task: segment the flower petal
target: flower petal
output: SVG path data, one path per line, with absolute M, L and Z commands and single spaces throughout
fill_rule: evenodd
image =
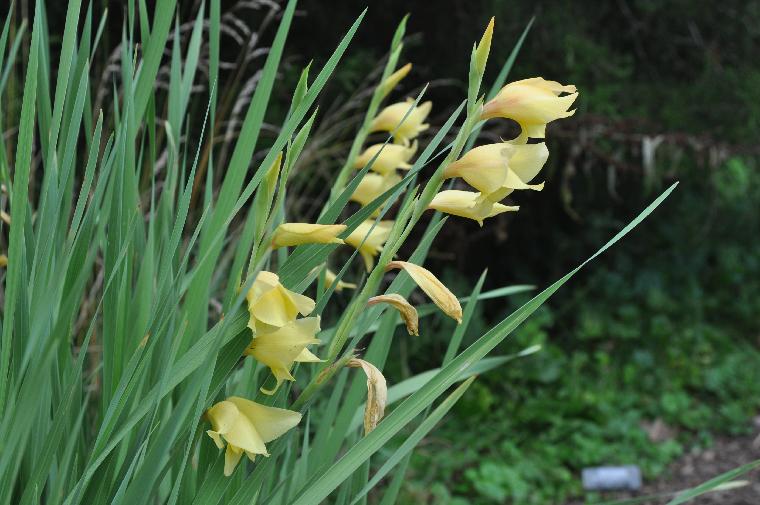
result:
M 244 416 L 250 421 L 260 435 L 264 442 L 271 442 L 299 424 L 302 416 L 299 412 L 273 407 L 263 405 L 243 398 L 233 396 L 227 400 L 233 402 Z
M 428 209 L 433 209 L 453 215 L 475 220 L 482 226 L 484 219 L 509 211 L 518 211 L 519 207 L 511 207 L 498 203 L 488 201 L 482 197 L 481 193 L 472 192 L 457 190 L 447 190 L 441 192 L 436 195 L 428 206 Z
M 318 317 L 308 317 L 289 322 L 274 331 L 256 335 L 244 353 L 253 357 L 258 361 L 269 367 L 277 382 L 273 390 L 260 389 L 266 394 L 273 394 L 284 380 L 295 380 L 290 371 L 294 363 L 308 345 L 321 343 L 315 336 L 320 329 Z
M 241 449 L 228 444 L 225 452 L 225 456 L 224 475 L 228 477 L 233 473 L 241 458 L 243 453 Z
M 432 272 L 418 265 L 412 263 L 401 261 L 392 261 L 386 266 L 386 271 L 393 269 L 401 269 L 408 273 L 415 282 L 431 299 L 443 312 L 454 319 L 460 324 L 462 321 L 462 308 L 456 296 L 438 280 Z
M 385 379 L 379 369 L 372 364 L 364 360 L 356 358 L 352 358 L 348 362 L 346 366 L 354 368 L 362 368 L 367 377 L 367 384 L 368 392 L 364 418 L 364 426 L 365 436 L 375 429 L 378 423 L 384 415 L 385 408 L 387 404 L 387 384 Z
M 417 310 L 401 295 L 396 293 L 390 293 L 370 298 L 367 303 L 368 307 L 381 303 L 387 303 L 397 309 L 405 323 L 408 333 L 415 336 L 419 335 L 419 322 Z

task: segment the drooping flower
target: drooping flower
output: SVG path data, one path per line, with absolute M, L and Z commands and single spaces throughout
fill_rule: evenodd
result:
M 407 170 L 413 166 L 408 163 L 417 151 L 417 142 L 415 141 L 411 146 L 388 144 L 376 144 L 368 147 L 355 159 L 354 168 L 361 169 L 371 161 L 373 157 L 377 156 L 372 165 L 371 170 L 379 174 L 386 175 L 392 173 L 397 169 Z
M 321 360 L 307 349 L 309 345 L 322 343 L 315 336 L 320 330 L 319 317 L 307 317 L 291 321 L 272 332 L 256 334 L 244 354 L 253 357 L 258 361 L 269 367 L 276 380 L 276 386 L 271 390 L 261 388 L 262 393 L 273 395 L 284 380 L 295 380 L 290 371 L 295 362 L 317 362 Z
M 279 277 L 272 272 L 260 271 L 246 296 L 250 317 L 248 325 L 257 335 L 274 331 L 295 320 L 299 313 L 304 316 L 309 314 L 315 309 L 315 302 L 310 298 L 286 289 L 279 281 Z
M 484 105 L 481 115 L 481 119 L 500 117 L 513 119 L 519 124 L 522 130 L 520 135 L 516 140 L 522 143 L 526 142 L 528 138 L 544 138 L 546 124 L 557 119 L 568 117 L 574 114 L 574 110 L 569 110 L 578 95 L 575 85 L 563 85 L 555 81 L 548 81 L 539 76 L 509 83 L 490 101 Z
M 330 288 L 335 282 L 337 278 L 337 275 L 329 269 L 325 269 L 325 284 L 327 288 Z M 335 289 L 336 292 L 341 292 L 345 289 L 356 289 L 357 285 L 353 283 L 345 282 L 341 280 L 337 282 Z
M 382 131 L 386 131 L 394 134 L 394 142 L 398 144 L 403 144 L 408 145 L 411 140 L 417 137 L 419 133 L 429 128 L 428 124 L 424 123 L 432 108 L 432 102 L 428 101 L 421 104 L 413 108 L 414 100 L 409 99 L 405 102 L 401 102 L 390 105 L 384 108 L 373 120 L 370 125 L 369 132 Z
M 359 203 L 364 206 L 370 203 L 387 191 L 389 189 L 402 180 L 399 175 L 391 173 L 387 175 L 368 173 L 361 180 L 355 190 L 350 199 Z M 375 212 L 379 212 L 380 208 Z
M 526 189 L 539 190 L 543 189 L 543 183 L 533 185 L 527 183 L 536 176 L 545 163 L 548 157 L 548 150 L 545 143 L 522 145 L 504 142 L 480 146 L 470 150 L 458 160 L 448 166 L 444 171 L 444 178 L 460 177 L 480 192 L 488 200 L 494 202 L 500 201 L 515 189 Z
M 491 202 L 483 198 L 481 193 L 456 190 L 445 190 L 435 195 L 435 196 L 428 206 L 428 209 L 434 209 L 449 214 L 475 220 L 482 226 L 484 219 L 506 212 L 519 210 L 519 206 L 507 206 L 497 202 Z
M 462 323 L 462 310 L 458 299 L 432 272 L 418 265 L 412 263 L 401 261 L 392 261 L 386 266 L 386 271 L 394 269 L 399 269 L 404 270 L 444 313 L 458 322 Z
M 387 383 L 381 371 L 374 365 L 362 359 L 352 358 L 347 362 L 346 366 L 353 368 L 362 368 L 367 378 L 367 386 L 368 392 L 364 415 L 364 428 L 365 436 L 375 429 L 378 423 L 383 418 L 387 401 Z
M 417 310 L 401 295 L 397 293 L 390 293 L 382 295 L 374 296 L 367 301 L 367 305 L 370 306 L 382 303 L 388 303 L 399 312 L 405 324 L 407 330 L 410 335 L 419 336 L 419 320 Z
M 365 263 L 366 270 L 370 272 L 374 263 L 374 257 L 378 255 L 389 236 L 394 221 L 381 221 L 376 224 L 373 220 L 366 220 L 357 226 L 357 228 L 345 239 L 345 243 L 357 249 L 363 258 Z
M 252 462 L 257 454 L 269 456 L 265 444 L 279 437 L 300 423 L 302 415 L 298 412 L 262 405 L 246 399 L 232 396 L 214 405 L 206 411 L 205 416 L 210 421 L 212 428 L 206 432 L 219 449 L 224 449 L 226 443 L 224 475 L 230 477 L 244 452 Z
M 380 90 L 380 95 L 384 97 L 391 92 L 400 81 L 408 75 L 412 68 L 412 63 L 407 63 L 387 77 L 379 86 Z
M 278 226 L 273 235 L 272 242 L 272 247 L 276 248 L 288 246 L 295 246 L 305 244 L 329 244 L 331 243 L 342 244 L 343 240 L 336 237 L 346 229 L 346 225 L 340 224 L 323 224 L 301 223 L 283 223 Z

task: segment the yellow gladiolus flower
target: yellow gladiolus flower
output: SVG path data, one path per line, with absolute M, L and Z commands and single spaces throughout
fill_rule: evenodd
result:
M 386 266 L 386 271 L 394 269 L 401 269 L 408 273 L 414 281 L 431 299 L 445 314 L 454 319 L 460 324 L 462 321 L 462 309 L 458 299 L 432 272 L 418 265 L 412 263 L 401 261 L 392 261 Z
M 330 288 L 335 282 L 337 278 L 337 275 L 329 269 L 326 269 L 325 274 L 325 283 L 327 288 Z M 356 289 L 357 285 L 353 283 L 345 282 L 341 280 L 337 282 L 335 289 L 336 292 L 340 292 L 344 289 Z
M 374 220 L 367 220 L 357 226 L 357 228 L 345 239 L 345 243 L 359 250 L 359 252 L 364 259 L 366 270 L 370 272 L 374 263 L 374 257 L 378 255 L 389 236 L 394 221 L 380 221 L 373 228 Z
M 385 175 L 392 173 L 397 169 L 402 169 L 407 170 L 413 166 L 408 163 L 417 151 L 417 143 L 416 141 L 410 146 L 387 144 L 377 144 L 367 147 L 362 154 L 355 159 L 354 168 L 360 169 L 367 165 L 377 154 L 377 157 L 372 165 L 371 170 L 380 174 Z
M 290 372 L 294 362 L 317 362 L 321 360 L 308 350 L 306 346 L 322 343 L 314 337 L 320 330 L 319 317 L 307 317 L 291 321 L 272 332 L 256 334 L 244 354 L 254 357 L 258 361 L 269 367 L 276 380 L 276 385 L 272 390 L 260 389 L 265 394 L 274 394 L 284 380 L 294 381 L 295 379 Z
M 308 297 L 291 291 L 280 284 L 278 276 L 272 272 L 262 271 L 257 276 L 246 297 L 250 316 L 248 327 L 258 334 L 274 331 L 295 320 L 299 313 L 304 316 L 309 314 L 315 309 L 315 301 Z
M 460 177 L 483 194 L 489 200 L 495 202 L 500 200 L 516 189 L 528 189 L 539 190 L 543 189 L 544 183 L 533 185 L 527 183 L 534 178 L 544 165 L 548 157 L 548 149 L 544 143 L 525 145 L 517 145 L 504 142 L 480 146 L 470 150 L 461 158 L 444 169 L 444 178 Z
M 409 111 L 415 100 L 409 99 L 405 102 L 401 102 L 390 105 L 384 108 L 370 124 L 370 132 L 381 131 L 394 132 L 394 142 L 407 145 L 423 131 L 429 128 L 428 124 L 424 123 L 432 108 L 432 101 L 425 102 Z
M 535 138 L 544 138 L 546 124 L 557 119 L 568 117 L 574 114 L 575 110 L 569 110 L 578 95 L 575 85 L 563 85 L 555 81 L 549 81 L 539 77 L 535 77 L 510 83 L 503 87 L 496 97 L 484 105 L 480 119 L 500 117 L 513 119 L 520 124 L 522 131 L 517 140 L 523 143 L 530 137 Z M 567 95 L 559 96 L 563 93 Z
M 359 203 L 364 206 L 370 203 L 396 184 L 401 181 L 401 177 L 393 173 L 386 175 L 367 173 L 361 180 L 355 190 L 350 199 Z
M 382 303 L 388 303 L 399 312 L 404 322 L 409 335 L 419 336 L 419 319 L 417 311 L 403 296 L 397 293 L 389 293 L 372 297 L 367 301 L 367 305 L 370 306 Z
M 211 422 L 212 428 L 206 432 L 212 439 L 219 449 L 224 449 L 226 443 L 224 475 L 230 477 L 244 452 L 252 462 L 257 454 L 269 456 L 265 444 L 279 437 L 300 423 L 302 415 L 298 412 L 262 405 L 240 397 L 231 397 L 214 405 L 206 411 L 205 416 Z
M 343 244 L 343 240 L 336 237 L 346 229 L 346 226 L 341 224 L 323 224 L 301 223 L 283 223 L 278 226 L 273 235 L 272 242 L 272 247 L 277 248 L 287 246 L 295 246 L 303 244 L 328 244 L 332 243 Z
M 440 192 L 436 195 L 428 206 L 428 209 L 434 209 L 449 214 L 475 220 L 482 226 L 484 219 L 506 212 L 519 210 L 519 206 L 507 206 L 497 202 L 491 202 L 484 199 L 480 193 L 457 190 L 448 190 Z
M 345 366 L 353 368 L 362 368 L 367 378 L 367 386 L 368 392 L 364 415 L 364 426 L 365 436 L 375 429 L 378 423 L 383 418 L 387 402 L 387 383 L 381 371 L 375 366 L 367 361 L 356 358 L 351 358 Z
M 402 67 L 394 72 L 385 79 L 380 85 L 380 95 L 384 97 L 392 91 L 400 81 L 408 75 L 412 68 L 412 63 L 408 63 Z

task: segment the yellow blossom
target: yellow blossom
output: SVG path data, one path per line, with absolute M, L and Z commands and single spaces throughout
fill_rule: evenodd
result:
M 408 273 L 414 281 L 431 299 L 445 314 L 454 319 L 460 324 L 462 320 L 462 310 L 458 299 L 432 272 L 418 265 L 412 263 L 401 261 L 392 261 L 386 266 L 386 271 L 394 269 L 401 269 Z
M 397 70 L 387 77 L 379 86 L 380 90 L 380 95 L 384 97 L 391 92 L 402 79 L 411 71 L 412 67 L 412 63 L 408 63 Z
M 401 181 L 401 177 L 393 173 L 386 175 L 367 173 L 360 181 L 350 199 L 359 203 L 364 206 L 370 203 L 380 196 L 396 184 Z
M 578 95 L 575 85 L 563 85 L 555 81 L 549 81 L 538 77 L 508 83 L 491 101 L 484 105 L 480 119 L 487 119 L 497 117 L 509 118 L 518 122 L 522 130 L 517 140 L 522 143 L 526 142 L 528 137 L 537 138 L 544 138 L 546 124 L 557 119 L 568 117 L 574 114 L 574 110 L 569 110 Z M 563 93 L 567 95 L 559 96 Z
M 370 124 L 370 132 L 381 131 L 394 132 L 394 142 L 407 145 L 423 131 L 429 128 L 428 124 L 424 123 L 432 108 L 432 102 L 425 102 L 418 106 L 413 107 L 414 100 L 409 99 L 405 102 L 401 102 L 390 105 L 384 108 Z
M 367 377 L 367 385 L 368 393 L 364 416 L 364 430 L 366 435 L 375 429 L 378 423 L 384 415 L 385 408 L 387 404 L 387 384 L 385 378 L 377 367 L 363 359 L 353 358 L 347 362 L 346 367 L 361 368 Z
M 326 269 L 325 274 L 325 283 L 327 288 L 330 288 L 335 282 L 337 278 L 337 275 L 329 269 Z M 345 282 L 341 280 L 337 282 L 335 289 L 336 292 L 340 292 L 344 289 L 356 289 L 357 285 L 353 283 Z
M 546 162 L 549 153 L 545 143 L 525 145 L 504 142 L 480 146 L 470 150 L 461 158 L 444 169 L 444 178 L 460 177 L 483 194 L 485 198 L 493 202 L 500 201 L 515 189 L 521 190 L 526 189 L 539 190 L 543 189 L 543 183 L 531 185 L 527 183 L 536 176 Z
M 490 202 L 484 199 L 480 193 L 457 190 L 446 190 L 437 194 L 428 206 L 428 209 L 434 209 L 449 214 L 475 220 L 482 226 L 484 219 L 495 216 L 504 212 L 520 210 L 518 206 L 508 206 L 495 202 Z
M 417 311 L 402 295 L 395 293 L 389 293 L 372 297 L 367 301 L 367 305 L 370 306 L 381 303 L 388 303 L 399 312 L 405 324 L 407 330 L 410 335 L 419 335 L 419 320 Z
M 397 169 L 402 169 L 407 170 L 413 166 L 408 163 L 417 151 L 417 142 L 415 141 L 411 146 L 388 144 L 375 144 L 365 149 L 361 155 L 357 157 L 354 164 L 354 168 L 360 169 L 367 165 L 377 154 L 377 157 L 372 165 L 371 170 L 380 174 L 385 175 L 393 172 Z
M 279 437 L 297 425 L 300 421 L 302 416 L 298 412 L 262 405 L 240 397 L 230 397 L 208 409 L 205 414 L 213 429 L 206 432 L 212 439 L 219 449 L 225 448 L 226 443 L 224 475 L 230 477 L 244 452 L 252 462 L 257 454 L 269 456 L 265 444 Z
M 308 350 L 306 346 L 322 343 L 314 337 L 320 329 L 319 317 L 307 317 L 291 321 L 272 332 L 256 334 L 244 354 L 254 357 L 258 361 L 269 367 L 276 380 L 276 386 L 271 390 L 267 390 L 262 387 L 261 391 L 266 394 L 273 394 L 284 380 L 295 380 L 290 371 L 295 362 L 315 362 L 322 361 Z
M 376 221 L 370 220 L 366 220 L 357 226 L 357 228 L 345 239 L 345 243 L 359 250 L 359 252 L 364 259 L 366 270 L 370 272 L 374 263 L 374 257 L 378 255 L 389 236 L 394 221 L 380 221 L 373 227 Z
M 283 223 L 278 226 L 273 235 L 272 242 L 272 248 L 314 243 L 317 244 L 328 244 L 333 243 L 342 244 L 343 240 L 336 237 L 346 229 L 346 226 L 341 224 L 323 224 L 301 223 Z
M 304 316 L 309 314 L 315 309 L 315 302 L 308 297 L 289 290 L 280 284 L 278 276 L 272 272 L 262 271 L 257 276 L 246 297 L 250 316 L 248 327 L 258 334 L 274 331 L 295 319 L 299 313 Z

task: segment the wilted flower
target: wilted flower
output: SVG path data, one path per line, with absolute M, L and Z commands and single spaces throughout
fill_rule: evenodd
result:
M 392 91 L 399 82 L 411 71 L 412 67 L 412 63 L 408 63 L 397 70 L 390 75 L 379 85 L 380 91 L 381 96 L 385 96 Z
M 491 202 L 484 199 L 480 193 L 457 190 L 445 190 L 435 195 L 435 196 L 428 206 L 428 209 L 434 209 L 449 214 L 475 220 L 482 226 L 484 219 L 495 216 L 504 212 L 520 210 L 518 206 L 507 206 L 497 202 Z
M 392 173 L 385 175 L 367 173 L 360 181 L 350 199 L 359 203 L 364 206 L 370 203 L 380 196 L 396 184 L 401 181 L 401 176 Z
M 337 278 L 337 275 L 329 269 L 325 269 L 325 283 L 327 288 L 330 288 L 335 282 Z M 358 286 L 356 284 L 347 282 L 341 280 L 337 282 L 335 289 L 336 292 L 340 292 L 344 289 L 354 289 Z
M 480 191 L 484 197 L 493 202 L 500 201 L 515 189 L 528 189 L 539 190 L 543 189 L 543 183 L 534 185 L 528 184 L 539 172 L 548 158 L 548 150 L 545 143 L 523 145 L 504 142 L 480 146 L 470 150 L 461 158 L 448 166 L 444 171 L 444 178 L 460 177 L 472 186 Z
M 377 157 L 372 165 L 371 170 L 380 174 L 385 175 L 393 172 L 397 169 L 402 169 L 406 170 L 412 167 L 408 162 L 415 155 L 417 148 L 416 140 L 411 146 L 388 144 L 377 144 L 367 147 L 362 154 L 355 159 L 354 168 L 360 169 L 369 163 L 376 154 Z
M 431 299 L 445 314 L 454 319 L 460 324 L 462 321 L 462 311 L 461 306 L 457 298 L 432 272 L 418 265 L 412 263 L 401 261 L 392 261 L 386 266 L 386 271 L 394 269 L 401 269 L 408 273 L 414 281 Z
M 520 124 L 522 131 L 518 138 L 519 142 L 526 142 L 528 137 L 537 138 L 544 138 L 546 124 L 557 119 L 571 116 L 575 111 L 569 110 L 578 95 L 575 85 L 563 85 L 555 81 L 550 81 L 537 77 L 508 83 L 496 96 L 496 97 L 484 105 L 480 119 L 500 117 L 513 119 Z M 559 96 L 563 93 L 569 93 L 564 96 Z
M 398 310 L 405 324 L 407 330 L 410 335 L 419 335 L 419 320 L 417 310 L 401 295 L 396 292 L 372 297 L 367 301 L 367 305 L 370 306 L 382 303 L 387 303 Z
M 323 224 L 301 223 L 283 223 L 278 226 L 273 235 L 272 242 L 272 248 L 314 243 L 317 244 L 326 244 L 333 243 L 342 244 L 343 240 L 336 237 L 346 229 L 346 225 L 340 224 Z
M 212 439 L 219 449 L 225 448 L 226 444 L 224 475 L 230 477 L 244 452 L 252 462 L 257 454 L 269 456 L 265 444 L 279 437 L 297 425 L 300 421 L 302 416 L 298 412 L 262 405 L 246 399 L 232 396 L 216 404 L 207 410 L 205 414 L 213 428 L 206 432 Z
M 284 380 L 295 380 L 290 371 L 295 362 L 315 362 L 322 361 L 308 350 L 306 346 L 322 343 L 314 337 L 320 330 L 319 317 L 307 317 L 291 321 L 272 332 L 256 334 L 244 354 L 254 357 L 258 361 L 269 367 L 277 382 L 275 387 L 271 390 L 267 390 L 262 387 L 261 391 L 266 394 L 273 394 Z
M 384 108 L 370 124 L 370 132 L 381 131 L 394 132 L 394 142 L 407 145 L 423 131 L 430 126 L 424 122 L 431 110 L 432 106 L 432 101 L 425 102 L 418 106 L 412 107 L 415 101 L 409 98 L 406 102 L 401 102 L 390 105 Z
M 272 272 L 260 271 L 246 296 L 250 316 L 248 327 L 258 334 L 274 331 L 295 319 L 299 313 L 304 316 L 309 314 L 315 309 L 315 301 L 308 297 L 291 291 L 280 284 L 278 276 Z
M 372 364 L 364 360 L 356 358 L 352 358 L 347 362 L 346 366 L 354 368 L 362 368 L 367 378 L 367 385 L 368 393 L 364 416 L 364 430 L 366 435 L 375 429 L 378 423 L 384 415 L 385 408 L 387 404 L 387 384 L 385 379 L 379 369 Z
M 366 270 L 370 272 L 374 263 L 374 257 L 378 255 L 389 236 L 394 221 L 380 221 L 373 227 L 375 223 L 373 220 L 366 220 L 357 226 L 357 228 L 345 239 L 345 243 L 357 249 L 363 258 L 365 263 Z

